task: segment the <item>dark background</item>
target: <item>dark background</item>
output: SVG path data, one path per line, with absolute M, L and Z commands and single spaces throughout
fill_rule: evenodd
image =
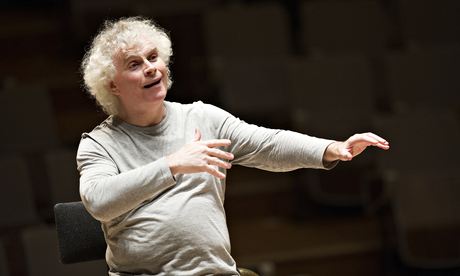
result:
M 372 148 L 352 162 L 339 164 L 333 171 L 301 170 L 285 173 L 274 173 L 236 167 L 228 173 L 226 207 L 233 254 L 239 266 L 251 268 L 264 275 L 459 275 L 460 257 L 460 180 L 455 171 L 459 168 L 460 114 L 460 2 L 455 0 L 323 0 L 251 1 L 209 0 L 135 1 L 22 0 L 0 2 L 0 112 L 2 119 L 0 142 L 0 275 L 102 275 L 105 271 L 104 261 L 73 265 L 59 265 L 52 207 L 55 203 L 79 200 L 75 155 L 82 132 L 89 131 L 106 117 L 84 90 L 79 67 L 86 49 L 104 20 L 139 15 L 151 18 L 168 31 L 172 39 L 174 54 L 170 65 L 174 82 L 167 100 L 187 103 L 199 100 L 216 105 L 249 122 L 268 127 L 294 130 L 320 137 L 341 140 L 357 132 L 372 131 L 390 140 L 391 148 L 387 153 Z

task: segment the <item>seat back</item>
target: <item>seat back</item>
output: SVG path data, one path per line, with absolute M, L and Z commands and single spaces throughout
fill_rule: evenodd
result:
M 391 205 L 395 219 L 396 234 L 398 239 L 397 248 L 403 262 L 410 266 L 425 269 L 441 269 L 460 268 L 460 238 L 459 234 L 460 228 L 460 205 L 458 205 L 458 199 L 460 195 L 460 178 L 455 170 L 425 170 L 401 171 L 395 183 L 391 199 Z
M 61 263 L 67 264 L 101 259 L 105 258 L 106 244 L 100 222 L 93 218 L 86 210 L 81 201 L 75 202 L 59 203 L 54 206 L 55 221 L 58 239 L 60 258 Z

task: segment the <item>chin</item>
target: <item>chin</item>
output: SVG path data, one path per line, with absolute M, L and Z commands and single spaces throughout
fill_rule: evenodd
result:
M 148 92 L 144 94 L 145 99 L 150 102 L 151 101 L 153 101 L 164 100 L 167 94 L 167 89 L 164 87 L 162 87 L 162 88 L 155 91 L 148 91 Z

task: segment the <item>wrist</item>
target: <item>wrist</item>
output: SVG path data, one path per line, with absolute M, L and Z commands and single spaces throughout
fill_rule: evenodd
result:
M 323 163 L 328 163 L 336 161 L 340 159 L 339 157 L 338 150 L 338 145 L 342 142 L 334 141 L 327 146 L 323 156 Z
M 166 157 L 166 161 L 169 168 L 174 178 L 175 178 L 178 173 L 179 175 L 179 168 L 178 164 L 174 161 L 174 157 L 171 155 L 170 155 Z

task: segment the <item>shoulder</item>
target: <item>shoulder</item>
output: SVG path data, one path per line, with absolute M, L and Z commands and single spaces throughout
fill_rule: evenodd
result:
M 113 139 L 114 135 L 115 137 L 117 132 L 118 127 L 116 121 L 113 116 L 109 116 L 109 117 L 91 130 L 92 131 L 82 133 L 80 143 L 89 144 L 97 143 L 98 144 L 102 143 L 105 141 Z
M 165 101 L 165 104 L 170 108 L 176 110 L 182 110 L 186 111 L 195 110 L 203 110 L 216 109 L 220 109 L 220 108 L 214 105 L 201 101 L 197 101 L 190 103 L 181 103 L 177 102 Z
M 203 116 L 204 115 L 213 117 L 215 116 L 219 117 L 224 116 L 231 116 L 231 114 L 217 106 L 199 101 L 195 101 L 195 102 L 184 104 L 173 102 L 168 102 L 171 108 L 176 110 L 180 110 L 186 115 L 199 115 Z

